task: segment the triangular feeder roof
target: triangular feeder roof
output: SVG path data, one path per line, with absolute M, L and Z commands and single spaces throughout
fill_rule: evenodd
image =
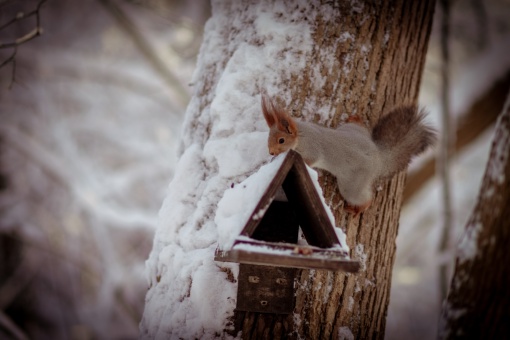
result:
M 341 246 L 333 226 L 312 181 L 302 158 L 297 152 L 290 150 L 286 156 L 277 172 L 259 201 L 241 233 L 230 250 L 216 250 L 215 261 L 245 263 L 263 265 L 354 272 L 358 271 L 360 266 L 359 262 L 351 260 L 346 252 Z M 290 243 L 268 242 L 252 238 L 262 221 L 261 212 L 265 212 L 272 203 L 280 187 L 284 191 L 291 207 L 296 215 L 297 219 L 309 246 L 304 246 Z

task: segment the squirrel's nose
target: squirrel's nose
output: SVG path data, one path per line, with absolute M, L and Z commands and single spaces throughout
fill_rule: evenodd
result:
M 273 156 L 274 156 L 274 152 L 270 152 L 270 155 Z

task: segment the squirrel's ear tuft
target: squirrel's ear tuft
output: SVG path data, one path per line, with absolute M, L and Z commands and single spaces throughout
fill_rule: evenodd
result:
M 274 106 L 272 102 L 268 96 L 264 93 L 262 93 L 261 97 L 261 101 L 262 111 L 267 124 L 270 127 L 274 125 L 275 125 L 276 119 L 275 121 L 274 110 Z
M 285 132 L 291 135 L 296 135 L 297 133 L 297 127 L 294 121 L 291 117 L 281 117 L 277 116 L 277 126 L 279 131 Z
M 297 135 L 297 126 L 295 122 L 292 118 L 286 111 L 279 107 L 276 107 L 275 110 L 274 114 L 276 118 L 278 130 L 285 132 L 292 135 Z
M 279 105 L 269 98 L 264 91 L 261 96 L 262 102 L 262 110 L 267 123 L 270 128 L 276 124 L 277 129 L 283 132 L 290 134 L 297 134 L 297 126 L 291 116 L 283 109 Z

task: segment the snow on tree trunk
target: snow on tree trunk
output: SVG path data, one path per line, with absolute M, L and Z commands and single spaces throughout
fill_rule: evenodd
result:
M 297 295 L 295 313 L 288 316 L 242 312 L 235 312 L 238 265 L 213 262 L 214 252 L 219 239 L 218 210 L 222 211 L 224 222 L 229 208 L 219 203 L 226 191 L 240 183 L 269 161 L 267 146 L 267 127 L 260 109 L 260 93 L 264 88 L 298 118 L 334 127 L 349 115 L 359 115 L 370 127 L 388 110 L 396 105 L 416 101 L 430 32 L 434 1 L 339 1 L 213 1 L 212 16 L 206 25 L 204 40 L 193 79 L 194 93 L 186 113 L 181 148 L 182 154 L 160 214 L 160 223 L 155 236 L 153 249 L 147 263 L 149 285 L 144 314 L 140 327 L 142 338 L 206 338 L 236 336 L 259 338 L 299 337 L 304 338 L 383 338 L 402 192 L 405 174 L 379 185 L 375 199 L 370 209 L 359 217 L 346 214 L 333 177 L 323 173 L 321 179 L 327 201 L 334 212 L 337 223 L 347 234 L 352 256 L 362 261 L 363 271 L 355 276 L 319 271 L 302 271 Z
M 505 107 L 499 118 L 486 170 L 476 205 L 457 248 L 457 255 L 455 269 L 448 296 L 443 306 L 439 334 L 439 339 L 506 339 L 510 338 L 510 291 L 508 287 L 510 280 L 510 271 L 508 267 L 510 256 L 508 249 L 510 241 L 510 92 Z

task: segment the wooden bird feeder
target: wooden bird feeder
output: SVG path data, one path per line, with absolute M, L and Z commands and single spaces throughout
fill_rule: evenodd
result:
M 289 314 L 293 311 L 295 302 L 295 283 L 298 273 L 298 268 L 350 272 L 357 272 L 360 267 L 359 262 L 351 260 L 341 245 L 302 158 L 298 153 L 291 150 L 286 156 L 277 172 L 230 250 L 216 250 L 215 261 L 240 263 L 236 310 L 243 311 L 283 314 Z M 297 245 L 300 227 L 308 245 Z M 287 200 L 275 200 L 282 188 Z

